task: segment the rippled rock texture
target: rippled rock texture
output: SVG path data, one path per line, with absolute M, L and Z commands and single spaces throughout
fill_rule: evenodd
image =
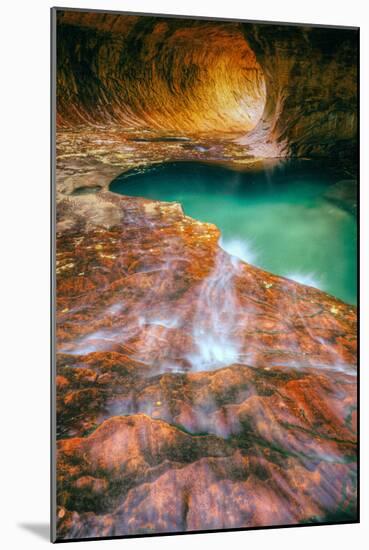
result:
M 326 29 L 170 19 L 58 10 L 57 45 L 57 253 L 57 539 L 62 539 L 356 520 L 356 309 L 318 290 L 270 274 L 231 257 L 219 247 L 219 229 L 185 216 L 180 205 L 114 195 L 107 190 L 109 183 L 126 168 L 169 160 L 199 160 L 247 165 L 261 158 L 289 155 L 333 155 L 348 160 L 355 147 L 356 101 L 356 45 L 351 32 Z M 343 182 L 329 200 L 353 202 L 346 171 Z
M 319 291 L 267 273 L 228 256 L 218 246 L 218 228 L 183 216 L 180 205 L 124 198 L 101 192 L 98 197 L 82 196 L 60 202 L 59 213 L 69 229 L 59 234 L 58 257 L 58 362 L 57 375 L 58 459 L 58 532 L 60 537 L 83 537 L 239 527 L 350 519 L 355 517 L 356 487 L 356 352 L 355 339 L 355 309 Z M 97 210 L 105 216 L 96 224 L 91 224 Z

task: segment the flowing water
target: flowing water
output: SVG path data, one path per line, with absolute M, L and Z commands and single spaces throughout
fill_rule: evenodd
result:
M 250 168 L 232 169 L 220 165 L 197 162 L 170 162 L 132 170 L 121 175 L 111 183 L 110 190 L 124 195 L 145 197 L 156 200 L 180 202 L 186 214 L 199 220 L 216 224 L 221 231 L 221 246 L 232 255 L 271 272 L 323 290 L 351 304 L 356 303 L 357 266 L 356 255 L 356 219 L 344 203 L 331 202 L 330 195 L 340 177 L 325 164 L 312 161 L 285 161 L 274 165 L 254 166 Z

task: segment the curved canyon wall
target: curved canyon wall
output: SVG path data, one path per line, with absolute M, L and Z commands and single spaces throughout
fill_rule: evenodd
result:
M 234 138 L 252 154 L 259 157 L 300 156 L 349 156 L 355 150 L 356 122 L 356 39 L 352 32 L 343 30 L 183 19 L 129 16 L 76 12 L 58 12 L 58 68 L 57 83 L 58 127 L 67 129 L 84 125 L 150 129 L 176 134 L 225 136 Z
M 356 156 L 357 108 L 357 37 L 351 30 L 315 27 L 289 27 L 272 25 L 254 25 L 250 31 L 249 26 L 244 26 L 244 33 L 255 52 L 265 75 L 267 90 L 267 102 L 263 117 L 256 130 L 245 139 L 243 143 L 258 144 L 262 151 L 263 143 L 272 145 L 281 152 L 293 156 L 344 156 Z
M 147 127 L 169 131 L 194 133 L 203 132 L 218 133 L 239 132 L 252 129 L 261 117 L 265 103 L 265 84 L 262 72 L 251 49 L 245 41 L 239 27 L 235 25 L 188 21 L 184 26 L 182 21 L 166 19 L 126 17 L 121 19 L 117 28 L 113 25 L 114 19 L 111 15 L 111 30 L 63 25 L 59 31 L 59 95 L 58 108 L 59 122 L 63 125 L 86 123 L 116 123 L 125 126 Z M 87 21 L 82 17 L 81 24 L 85 25 Z

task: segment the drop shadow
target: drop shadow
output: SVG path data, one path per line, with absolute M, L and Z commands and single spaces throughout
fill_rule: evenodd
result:
M 48 523 L 19 523 L 18 526 L 23 529 L 28 531 L 36 535 L 41 539 L 49 541 L 50 539 L 50 528 Z

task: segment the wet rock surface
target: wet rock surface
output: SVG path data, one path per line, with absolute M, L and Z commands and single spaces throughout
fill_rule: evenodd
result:
M 185 217 L 180 205 L 119 196 L 103 191 L 95 195 L 63 197 L 57 205 L 61 226 L 57 235 L 57 314 L 58 538 L 106 536 L 282 524 L 354 519 L 356 512 L 356 309 L 322 292 L 270 274 L 232 258 L 219 248 L 217 227 Z M 217 341 L 224 351 L 217 353 Z

